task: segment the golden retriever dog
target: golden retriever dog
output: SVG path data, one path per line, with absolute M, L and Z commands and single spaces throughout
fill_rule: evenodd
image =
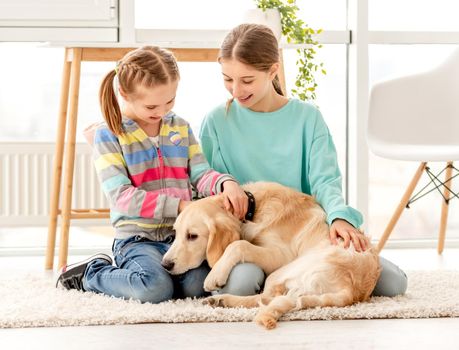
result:
M 250 262 L 260 266 L 267 275 L 263 293 L 251 296 L 238 296 L 226 294 L 211 296 L 204 301 L 212 306 L 233 307 L 261 307 L 254 320 L 269 329 L 274 328 L 279 318 L 286 312 L 319 306 L 346 306 L 369 299 L 380 273 L 379 258 L 374 249 L 370 248 L 363 252 L 356 252 L 352 246 L 346 250 L 341 244 L 333 245 L 330 240 L 325 212 L 312 197 L 276 183 L 264 182 L 255 182 L 243 186 L 244 190 L 252 193 L 255 199 L 256 205 L 253 221 L 240 222 L 237 218 L 223 208 L 223 197 L 218 195 L 202 199 L 188 205 L 178 217 L 175 224 L 176 239 L 163 259 L 163 265 L 172 274 L 180 274 L 197 267 L 206 259 L 212 268 L 204 283 L 204 289 L 208 291 L 216 290 L 224 286 L 231 271 L 236 264 Z

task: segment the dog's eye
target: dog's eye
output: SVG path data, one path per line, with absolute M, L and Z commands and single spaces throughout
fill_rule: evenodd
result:
M 198 235 L 193 233 L 188 233 L 187 235 L 187 239 L 191 241 L 196 240 L 198 237 Z

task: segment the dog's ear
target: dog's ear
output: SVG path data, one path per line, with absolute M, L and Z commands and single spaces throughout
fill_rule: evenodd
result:
M 224 200 L 224 196 L 220 193 L 207 198 L 211 198 L 216 205 L 221 208 L 227 210 L 225 209 Z
M 240 221 L 228 214 L 218 214 L 208 222 L 209 230 L 209 237 L 206 254 L 208 263 L 210 267 L 213 267 L 223 254 L 227 246 L 232 242 L 240 239 Z

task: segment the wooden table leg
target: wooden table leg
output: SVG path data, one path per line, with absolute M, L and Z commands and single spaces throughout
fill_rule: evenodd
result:
M 45 263 L 45 269 L 53 269 L 56 235 L 56 231 L 58 214 L 61 183 L 63 158 L 65 143 L 65 136 L 67 117 L 68 100 L 69 92 L 70 70 L 70 62 L 68 62 L 67 57 L 68 50 L 66 48 L 65 54 L 61 87 L 59 114 L 58 122 L 56 146 L 55 147 L 55 155 L 53 169 L 53 179 L 50 206 L 50 213 L 48 229 L 47 245 Z
M 79 90 L 82 48 L 71 48 L 72 56 L 69 99 L 69 126 L 67 138 L 66 153 L 65 174 L 63 191 L 62 212 L 62 220 L 59 255 L 59 263 L 58 267 L 60 268 L 67 263 L 69 236 L 69 232 L 72 196 L 74 169 L 76 134 Z

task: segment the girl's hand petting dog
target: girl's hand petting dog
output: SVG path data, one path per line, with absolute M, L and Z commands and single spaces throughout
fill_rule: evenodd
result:
M 338 238 L 342 238 L 344 242 L 344 248 L 349 248 L 352 240 L 354 248 L 357 252 L 362 252 L 366 250 L 369 246 L 368 240 L 362 232 L 356 228 L 346 221 L 341 219 L 335 219 L 330 227 L 330 239 L 333 245 L 338 244 Z
M 224 206 L 226 210 L 230 212 L 236 217 L 241 220 L 244 219 L 247 212 L 248 206 L 248 198 L 244 190 L 240 187 L 238 183 L 234 181 L 225 181 L 223 184 L 223 190 L 222 194 L 224 197 Z

